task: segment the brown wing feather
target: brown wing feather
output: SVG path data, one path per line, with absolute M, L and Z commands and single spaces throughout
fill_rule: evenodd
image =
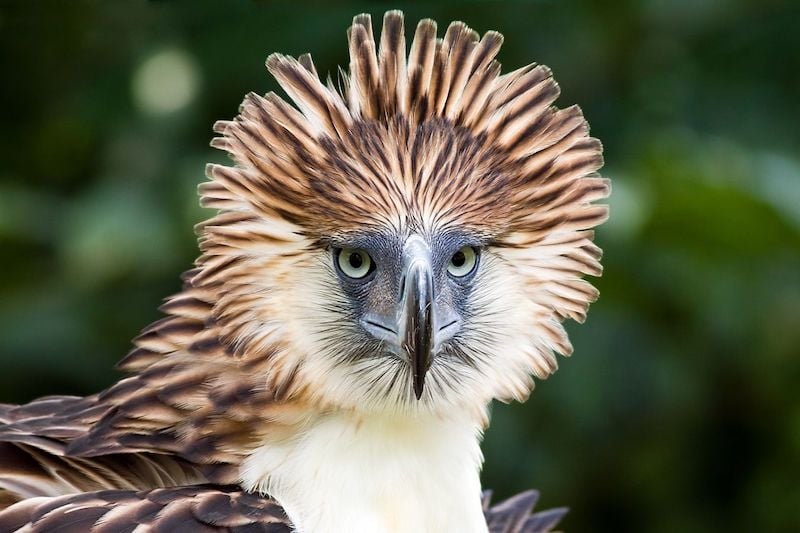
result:
M 225 477 L 183 460 L 176 456 L 146 453 L 111 454 L 93 458 L 72 457 L 64 454 L 65 444 L 40 437 L 18 435 L 13 438 L 5 438 L 0 444 L 0 509 L 6 504 L 23 499 L 45 496 L 49 497 L 67 494 L 110 489 L 137 490 L 207 482 L 210 478 L 225 479 Z
M 235 478 L 235 468 L 227 463 L 195 464 L 177 454 L 168 454 L 169 449 L 176 447 L 177 440 L 165 432 L 149 435 L 147 445 L 139 449 L 126 444 L 128 439 L 110 435 L 97 439 L 91 437 L 101 421 L 112 417 L 119 409 L 112 404 L 100 400 L 104 395 L 84 397 L 46 397 L 22 406 L 0 405 L 0 506 L 20 499 L 110 489 L 138 490 L 211 481 L 228 483 Z M 88 445 L 91 453 L 81 454 L 71 452 L 70 447 L 84 443 Z
M 529 490 L 514 496 L 489 508 L 491 491 L 484 492 L 484 513 L 486 517 L 490 533 L 529 533 L 550 532 L 568 512 L 567 508 L 556 508 L 531 514 L 539 498 L 539 491 Z
M 21 530 L 31 533 L 58 531 L 71 532 L 114 533 L 132 531 L 139 526 L 152 533 L 201 532 L 254 532 L 287 533 L 292 530 L 283 509 L 273 501 L 241 491 L 238 487 L 228 486 L 196 485 L 188 487 L 174 487 L 144 491 L 101 491 L 50 498 L 33 498 L 16 504 L 0 512 L 0 530 L 9 532 Z
M 294 419 L 291 412 L 303 412 L 302 405 L 287 405 L 274 401 L 282 394 L 280 385 L 269 386 L 262 369 L 269 363 L 269 355 L 242 357 L 224 339 L 223 327 L 216 321 L 210 304 L 210 286 L 195 287 L 191 281 L 197 272 L 187 274 L 185 290 L 162 307 L 168 316 L 144 329 L 120 367 L 137 372 L 98 394 L 86 397 L 50 396 L 20 406 L 0 405 L 0 496 L 6 500 L 106 489 L 141 489 L 200 482 L 232 483 L 237 481 L 237 466 L 267 431 L 281 431 L 281 420 Z
M 76 531 L 98 533 L 116 533 L 144 526 L 150 533 L 174 533 L 178 531 L 207 532 L 259 532 L 282 533 L 291 531 L 291 526 L 282 508 L 273 500 L 241 491 L 238 487 L 217 485 L 196 485 L 187 487 L 174 487 L 142 491 L 113 490 L 46 498 L 33 498 L 16 504 L 0 512 L 0 530 L 12 532 L 24 529 L 27 533 Z M 556 509 L 530 514 L 538 498 L 538 492 L 528 491 L 489 508 L 489 492 L 484 495 L 484 511 L 490 533 L 537 533 L 550 531 L 566 513 L 566 509 Z

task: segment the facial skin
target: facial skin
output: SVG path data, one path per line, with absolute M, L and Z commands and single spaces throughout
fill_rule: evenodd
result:
M 415 233 L 405 238 L 389 234 L 368 235 L 349 246 L 332 248 L 332 258 L 343 290 L 351 301 L 354 318 L 362 329 L 366 343 L 375 345 L 371 357 L 396 357 L 411 367 L 414 393 L 418 400 L 423 394 L 425 376 L 435 357 L 446 356 L 450 345 L 457 345 L 459 332 L 469 311 L 472 286 L 480 261 L 480 249 L 469 236 L 452 233 L 431 239 Z

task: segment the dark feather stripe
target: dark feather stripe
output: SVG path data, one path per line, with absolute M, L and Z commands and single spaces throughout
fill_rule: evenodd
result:
M 298 63 L 310 73 L 313 77 L 318 78 L 319 76 L 317 72 L 312 59 L 311 54 L 307 53 L 298 56 Z
M 379 105 L 378 106 L 377 92 L 379 76 L 371 19 L 370 15 L 364 14 L 355 17 L 348 33 L 350 45 L 350 73 L 353 92 L 352 93 L 351 108 L 356 109 L 363 118 L 377 118 Z
M 381 99 L 383 103 L 383 111 L 388 118 L 399 112 L 407 112 L 404 106 L 407 77 L 406 52 L 404 30 L 404 21 L 402 13 L 398 11 L 388 11 L 384 17 L 379 54 L 381 90 Z
M 427 89 L 432 74 L 437 26 L 435 22 L 426 18 L 418 23 L 412 44 L 408 64 L 409 90 L 409 115 L 420 121 L 425 115 L 425 109 L 422 109 L 423 102 L 427 102 Z
M 472 67 L 474 58 L 473 53 L 478 41 L 478 35 L 465 24 L 456 22 L 450 25 L 445 35 L 443 47 L 447 50 L 447 69 L 451 72 L 445 107 L 442 114 L 454 120 L 463 108 L 461 104 L 461 96 L 472 72 Z

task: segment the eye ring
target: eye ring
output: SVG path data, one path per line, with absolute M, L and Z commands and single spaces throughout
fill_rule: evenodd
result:
M 455 278 L 463 278 L 474 272 L 478 263 L 478 252 L 476 248 L 471 246 L 463 246 L 456 251 L 451 257 L 446 269 L 450 275 Z
M 339 272 L 348 279 L 358 280 L 362 280 L 375 270 L 375 264 L 370 255 L 364 249 L 350 248 L 341 248 L 336 251 L 334 262 Z

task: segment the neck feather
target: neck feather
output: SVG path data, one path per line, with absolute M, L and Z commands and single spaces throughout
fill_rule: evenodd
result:
M 241 469 L 242 484 L 249 490 L 268 493 L 282 504 L 299 532 L 412 532 L 441 531 L 486 532 L 486 526 L 481 508 L 479 473 L 483 458 L 479 446 L 482 423 L 465 413 L 444 417 L 430 414 L 402 415 L 340 413 L 314 415 L 292 437 L 266 441 L 247 458 Z

